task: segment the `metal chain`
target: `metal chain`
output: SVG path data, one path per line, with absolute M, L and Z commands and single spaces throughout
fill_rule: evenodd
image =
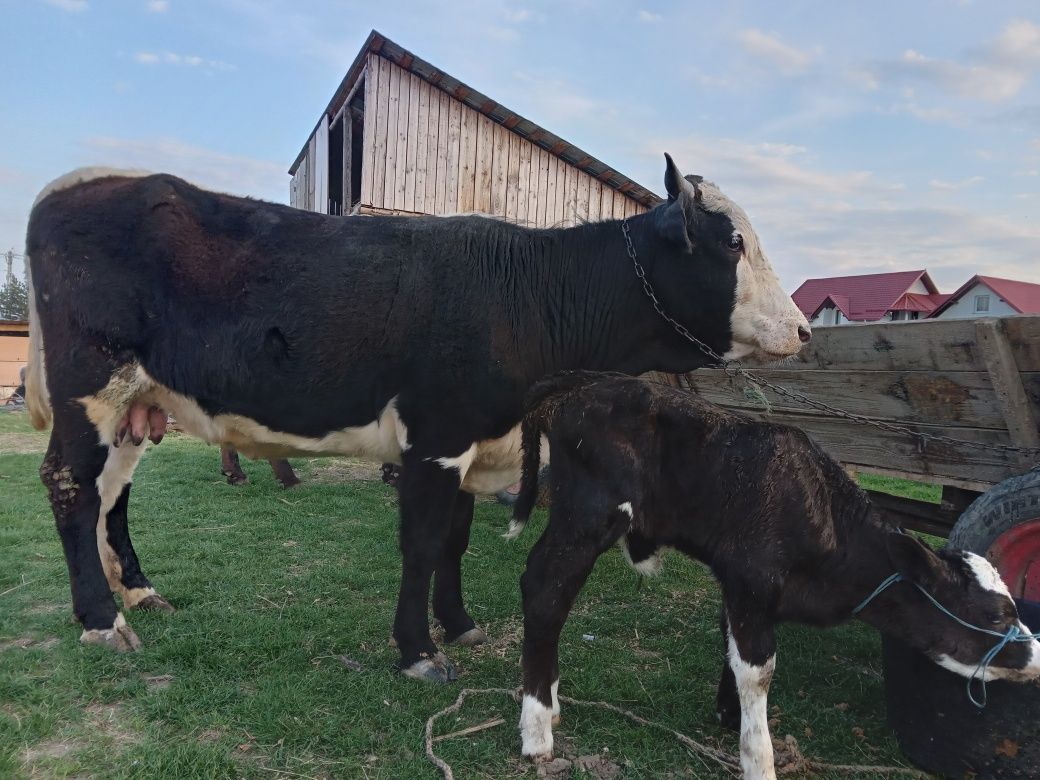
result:
M 633 264 L 635 273 L 654 309 L 681 336 L 692 343 L 702 352 L 710 358 L 731 378 L 741 377 L 760 389 L 765 387 L 780 396 L 822 412 L 827 416 L 845 419 L 856 424 L 868 426 L 914 438 L 922 451 L 929 442 L 958 445 L 1011 454 L 1040 456 L 1040 448 L 1029 448 L 1010 445 L 984 443 L 917 431 L 905 426 L 878 420 L 844 410 L 809 397 L 799 392 L 774 383 L 747 369 L 737 360 L 724 358 L 668 314 L 657 297 L 644 268 L 639 261 L 631 237 L 627 219 L 622 219 L 622 226 L 627 252 Z

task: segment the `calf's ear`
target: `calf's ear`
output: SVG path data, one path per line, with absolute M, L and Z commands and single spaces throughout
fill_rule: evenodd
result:
M 890 533 L 886 539 L 886 548 L 890 561 L 895 569 L 906 579 L 927 588 L 935 584 L 941 573 L 941 561 L 933 550 L 913 536 L 905 533 Z

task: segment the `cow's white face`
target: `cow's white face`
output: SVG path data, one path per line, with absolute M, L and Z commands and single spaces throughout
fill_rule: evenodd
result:
M 809 338 L 811 332 L 806 318 L 783 289 L 762 248 L 758 237 L 745 211 L 727 197 L 712 182 L 696 182 L 700 205 L 704 210 L 725 216 L 732 225 L 731 246 L 741 255 L 736 267 L 737 283 L 733 310 L 731 315 L 732 345 L 725 357 L 733 360 L 756 352 L 768 357 L 785 357 L 796 354 Z

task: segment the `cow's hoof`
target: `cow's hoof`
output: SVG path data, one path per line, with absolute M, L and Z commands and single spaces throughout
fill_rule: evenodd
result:
M 143 644 L 121 614 L 118 614 L 114 626 L 110 629 L 96 629 L 84 630 L 80 638 L 81 643 L 100 645 L 119 652 L 129 652 L 138 650 Z
M 438 652 L 433 658 L 424 658 L 401 671 L 404 675 L 411 678 L 430 682 L 445 683 L 453 682 L 458 678 L 454 665 L 442 652 Z
M 448 641 L 448 643 L 467 647 L 471 647 L 488 642 L 488 636 L 480 627 L 475 627 Z
M 132 606 L 131 609 L 158 611 L 173 614 L 177 609 L 167 600 L 158 594 L 151 594 L 142 599 Z

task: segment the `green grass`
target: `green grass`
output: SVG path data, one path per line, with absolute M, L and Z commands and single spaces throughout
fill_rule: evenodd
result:
M 397 653 L 387 644 L 399 578 L 395 494 L 377 481 L 334 482 L 323 461 L 295 461 L 304 483 L 289 493 L 280 489 L 264 463 L 243 462 L 252 484 L 234 489 L 222 482 L 217 449 L 174 435 L 146 455 L 134 481 L 130 522 L 143 566 L 159 590 L 180 609 L 174 616 L 131 612 L 128 618 L 146 646 L 136 654 L 120 655 L 81 645 L 70 615 L 67 571 L 37 471 L 46 437 L 30 431 L 23 414 L 0 413 L 0 491 L 0 777 L 200 778 L 251 777 L 437 778 L 439 774 L 422 755 L 425 718 L 452 702 L 462 687 L 516 687 L 519 683 L 520 604 L 518 578 L 544 517 L 513 544 L 501 539 L 508 511 L 492 503 L 478 503 L 470 553 L 464 559 L 468 605 L 494 642 L 476 649 L 449 649 L 461 672 L 458 684 L 436 687 L 403 678 L 392 670 Z M 661 577 L 640 582 L 615 551 L 602 557 L 567 625 L 561 642 L 562 693 L 581 699 L 610 701 L 680 731 L 735 751 L 738 739 L 714 725 L 713 701 L 721 660 L 717 587 L 701 567 L 673 553 Z M 807 756 L 840 763 L 891 764 L 903 762 L 884 722 L 878 636 L 858 623 L 834 630 L 783 627 L 770 703 L 776 736 L 795 735 Z M 722 777 L 666 734 L 638 727 L 608 712 L 566 708 L 556 733 L 560 752 L 609 755 L 627 777 Z M 501 715 L 507 724 L 437 746 L 461 777 L 533 777 L 535 771 L 519 760 L 518 707 L 503 697 L 482 697 L 439 725 L 442 734 Z M 348 671 L 337 655 L 357 660 L 363 670 Z

